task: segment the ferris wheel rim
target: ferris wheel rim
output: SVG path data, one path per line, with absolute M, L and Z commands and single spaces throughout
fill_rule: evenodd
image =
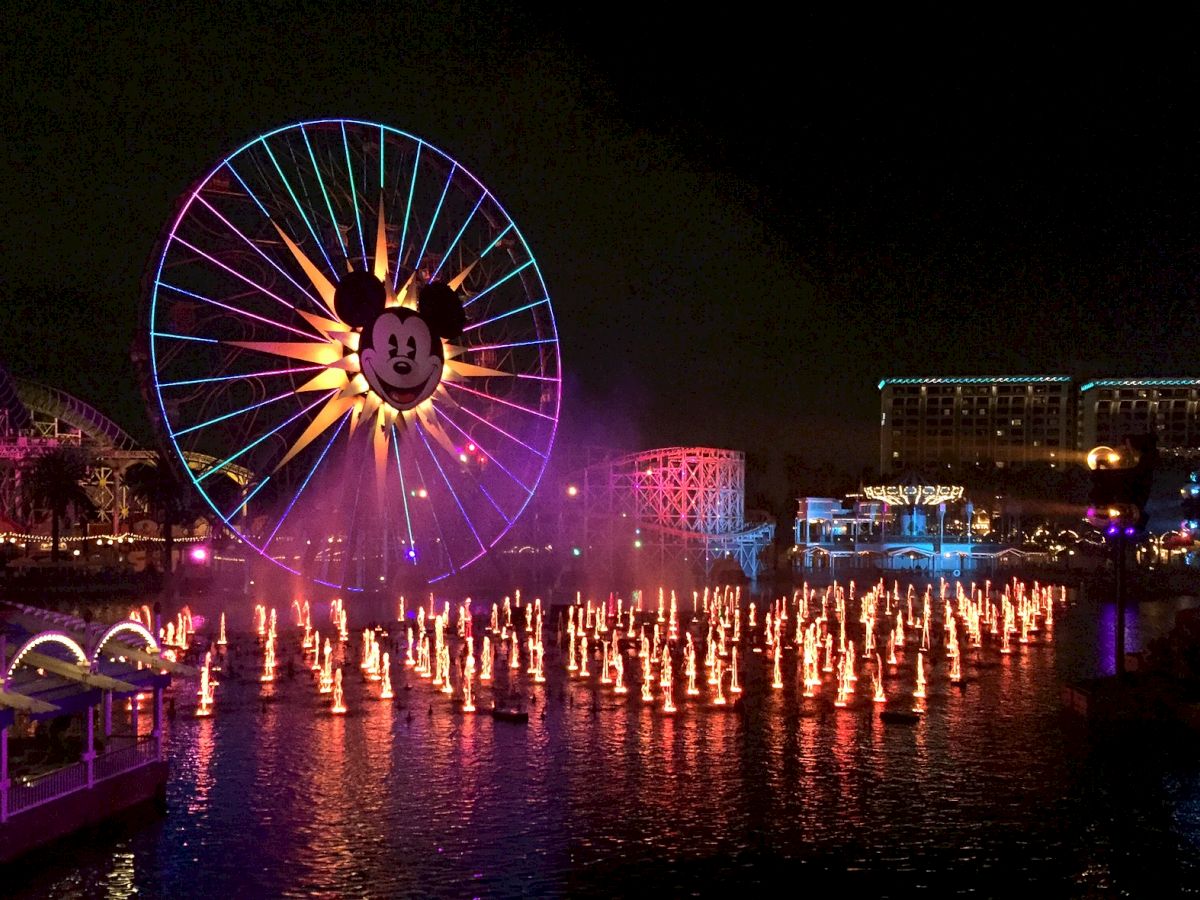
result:
M 414 144 L 420 151 L 427 148 L 452 166 L 452 172 L 464 174 L 481 193 L 479 203 L 489 200 L 508 223 L 503 232 L 511 231 L 528 254 L 529 260 L 522 268 L 529 266 L 545 294 L 544 298 L 529 306 L 543 304 L 550 338 L 527 342 L 546 345 L 552 351 L 554 376 L 518 375 L 553 383 L 552 413 L 545 414 L 525 409 L 550 421 L 550 429 L 543 452 L 528 447 L 540 460 L 527 485 L 497 462 L 510 478 L 524 489 L 524 498 L 510 515 L 505 515 L 490 496 L 484 493 L 505 519 L 505 525 L 486 543 L 476 535 L 481 551 L 457 566 L 452 561 L 449 570 L 427 580 L 433 584 L 464 570 L 498 545 L 512 529 L 529 504 L 544 478 L 558 429 L 562 395 L 561 349 L 559 345 L 557 320 L 539 263 L 518 224 L 487 186 L 472 172 L 439 146 L 407 131 L 388 125 L 355 118 L 315 118 L 283 125 L 251 138 L 214 164 L 182 194 L 178 210 L 160 234 L 157 248 L 151 258 L 153 267 L 147 266 L 147 275 L 154 274 L 144 293 L 148 298 L 148 309 L 145 315 L 147 351 L 146 355 L 157 415 L 162 425 L 158 429 L 160 437 L 165 436 L 171 451 L 170 456 L 182 466 L 192 486 L 228 529 L 258 554 L 289 573 L 307 578 L 317 584 L 339 590 L 362 591 L 367 585 L 356 586 L 327 580 L 311 575 L 304 576 L 300 571 L 266 552 L 267 541 L 261 546 L 233 521 L 241 504 L 227 512 L 221 509 L 210 493 L 200 483 L 201 479 L 189 464 L 188 455 L 195 453 L 184 448 L 177 439 L 183 432 L 173 431 L 170 425 L 172 419 L 163 390 L 165 385 L 160 375 L 158 338 L 177 338 L 207 343 L 215 340 L 194 336 L 170 334 L 156 330 L 164 268 L 173 245 L 191 246 L 179 236 L 181 226 L 198 201 L 208 205 L 200 195 L 223 168 L 232 172 L 248 197 L 254 200 L 270 222 L 275 220 L 237 173 L 232 163 L 260 142 L 265 146 L 268 139 L 299 129 L 303 133 L 310 126 L 339 126 L 345 136 L 346 126 L 378 130 L 382 141 L 389 135 Z M 424 428 L 418 425 L 415 430 L 434 462 L 439 462 L 429 445 Z M 347 413 L 340 417 L 326 450 L 333 444 L 346 421 Z M 450 424 L 466 439 L 469 434 L 453 420 L 446 417 Z M 468 526 L 474 531 L 474 526 L 460 503 L 459 507 Z M 468 348 L 472 350 L 492 349 L 486 344 Z M 447 479 L 447 486 L 458 503 L 453 487 Z M 524 311 L 528 306 L 504 314 L 509 315 Z M 271 476 L 267 475 L 257 486 L 262 487 Z M 476 418 L 480 417 L 463 406 L 464 411 Z M 296 201 L 297 209 L 304 215 L 302 206 Z M 312 299 L 311 295 L 297 284 L 301 291 Z M 384 168 L 381 151 L 380 172 Z M 488 323 L 481 322 L 472 327 L 479 327 Z M 355 214 L 360 214 L 355 200 Z M 275 530 L 284 523 L 281 518 Z M 252 373 L 256 376 L 273 373 Z M 508 434 L 524 446 L 529 446 Z M 485 394 L 491 400 L 499 399 Z M 300 497 L 298 493 L 292 503 Z

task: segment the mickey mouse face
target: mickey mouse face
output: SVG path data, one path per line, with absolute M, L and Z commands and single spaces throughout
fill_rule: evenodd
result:
M 343 321 L 361 330 L 359 353 L 361 370 L 371 389 L 386 402 L 400 411 L 410 410 L 432 395 L 440 382 L 444 358 L 443 340 L 462 334 L 465 318 L 460 299 L 445 282 L 435 282 L 424 286 L 418 294 L 417 311 L 403 307 L 386 307 L 386 290 L 382 282 L 369 272 L 357 271 L 347 274 L 335 289 L 334 308 Z
M 429 326 L 418 313 L 402 308 L 392 308 L 380 313 L 369 327 L 369 345 L 360 350 L 361 370 L 370 387 L 388 403 L 400 410 L 409 410 L 430 396 L 440 382 L 443 360 L 442 342 L 431 335 Z

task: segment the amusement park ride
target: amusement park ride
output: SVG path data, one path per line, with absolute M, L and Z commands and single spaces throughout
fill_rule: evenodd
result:
M 295 576 L 344 591 L 438 581 L 473 565 L 501 541 L 535 494 L 555 441 L 562 376 L 556 327 L 549 296 L 536 261 L 515 222 L 486 187 L 457 161 L 422 139 L 384 125 L 331 118 L 290 125 L 257 137 L 221 160 L 187 192 L 162 236 L 146 277 L 141 354 L 144 380 L 160 442 L 227 527 L 262 557 Z M 215 475 L 237 467 L 242 494 L 231 506 L 210 490 Z M 198 456 L 212 462 L 200 468 L 188 464 Z

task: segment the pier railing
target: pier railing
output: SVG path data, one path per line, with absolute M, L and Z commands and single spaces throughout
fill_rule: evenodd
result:
M 9 791 L 8 808 L 8 817 L 84 789 L 88 788 L 87 763 L 81 761 L 37 777 L 26 780 L 14 779 Z M 154 762 L 158 759 L 157 740 L 153 737 L 143 737 L 130 745 L 96 756 L 93 765 L 93 783 L 136 769 Z
M 97 782 L 156 761 L 158 754 L 156 740 L 152 737 L 144 737 L 131 745 L 97 756 L 94 766 L 94 778 Z
M 81 761 L 29 781 L 15 780 L 10 790 L 8 807 L 10 816 L 82 789 L 87 787 L 87 765 Z

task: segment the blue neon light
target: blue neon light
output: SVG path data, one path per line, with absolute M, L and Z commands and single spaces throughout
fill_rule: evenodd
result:
M 464 308 L 472 304 L 522 271 L 534 263 L 531 258 L 508 274 L 479 293 L 463 304 Z
M 427 230 L 421 248 L 414 261 L 414 266 L 420 266 L 423 259 L 435 226 L 437 222 L 447 194 L 457 169 L 457 163 L 452 163 L 450 172 Z
M 1080 387 L 1080 391 L 1085 392 L 1094 388 L 1115 387 L 1177 387 L 1200 386 L 1200 378 L 1139 378 L 1115 379 L 1099 379 L 1088 382 Z

